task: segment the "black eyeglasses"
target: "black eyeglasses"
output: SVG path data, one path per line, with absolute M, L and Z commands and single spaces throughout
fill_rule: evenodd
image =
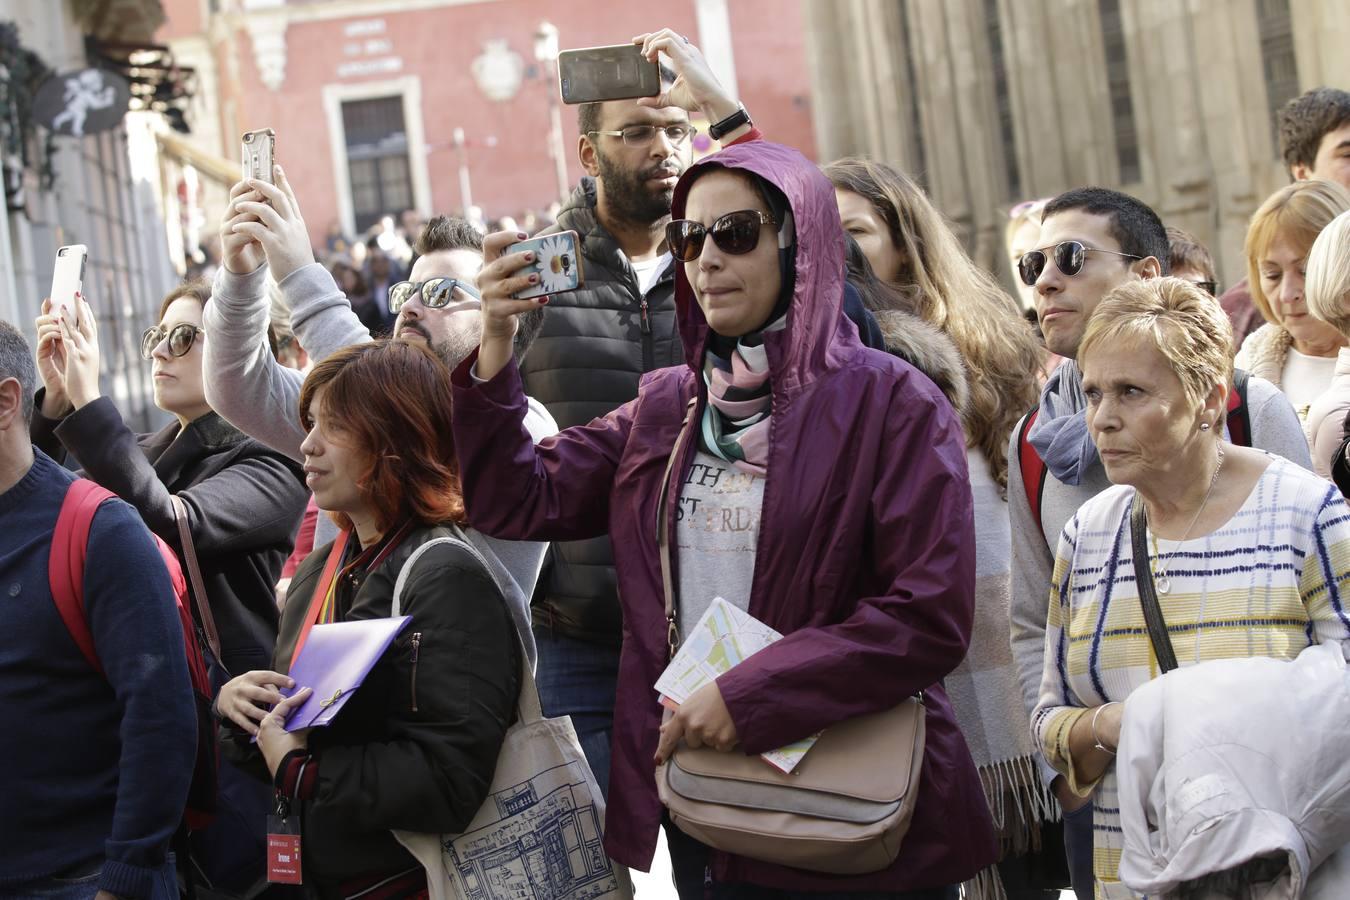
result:
M 1218 290 L 1218 283 L 1215 281 L 1191 281 L 1191 283 L 1212 296 L 1217 296 Z
M 162 326 L 155 326 L 148 329 L 142 334 L 141 353 L 144 359 L 149 360 L 153 359 L 154 351 L 167 336 L 168 342 L 167 349 L 172 357 L 182 357 L 190 351 L 198 334 L 206 334 L 200 327 L 187 323 L 181 323 L 166 331 Z
M 388 288 L 388 308 L 391 314 L 398 314 L 403 306 L 414 296 L 418 296 L 423 306 L 429 309 L 440 309 L 449 305 L 457 288 L 474 300 L 480 300 L 481 296 L 475 286 L 459 279 L 444 277 L 436 277 L 420 283 L 405 281 L 396 283 Z
M 1116 251 L 1088 247 L 1077 241 L 1067 241 L 1056 245 L 1052 249 L 1054 263 L 1061 273 L 1069 277 L 1076 276 L 1082 269 L 1086 261 L 1086 255 L 1090 252 L 1106 253 L 1136 260 L 1145 258 L 1140 256 Z M 1042 250 L 1038 249 L 1030 251 L 1022 256 L 1018 263 L 1019 276 L 1025 285 L 1034 286 L 1044 270 L 1047 260 L 1047 254 Z
M 741 210 L 725 214 L 714 221 L 709 228 L 696 221 L 684 219 L 671 221 L 666 228 L 667 239 L 672 255 L 681 262 L 691 262 L 701 255 L 706 237 L 710 234 L 716 246 L 728 254 L 741 255 L 752 252 L 758 246 L 762 225 L 776 226 L 780 224 L 770 216 L 757 210 Z
M 689 125 L 672 125 L 661 127 L 650 125 L 628 126 L 621 130 L 596 130 L 587 132 L 588 135 L 603 135 L 620 137 L 625 145 L 632 147 L 646 147 L 654 140 L 658 130 L 663 131 L 671 145 L 679 146 L 698 133 L 697 128 Z

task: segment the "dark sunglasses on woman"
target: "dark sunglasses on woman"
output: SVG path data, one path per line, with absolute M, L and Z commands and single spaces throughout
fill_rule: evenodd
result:
M 710 234 L 716 246 L 727 254 L 740 255 L 752 252 L 758 246 L 762 226 L 776 226 L 780 224 L 770 216 L 757 210 L 741 210 L 728 213 L 720 217 L 709 227 L 688 219 L 674 220 L 669 223 L 666 230 L 668 244 L 673 257 L 682 262 L 691 262 L 701 255 L 706 237 Z
M 1089 252 L 1106 253 L 1136 260 L 1145 258 L 1137 255 L 1097 248 L 1088 247 L 1077 241 L 1066 241 L 1056 245 L 1052 249 L 1054 263 L 1061 273 L 1068 277 L 1075 276 L 1082 270 Z M 1047 263 L 1047 255 L 1043 250 L 1037 249 L 1028 252 L 1022 256 L 1018 263 L 1019 276 L 1025 285 L 1034 286 L 1044 270 Z
M 448 277 L 436 277 L 420 283 L 406 281 L 398 282 L 388 288 L 388 308 L 391 314 L 398 314 L 402 307 L 414 296 L 418 296 L 423 306 L 429 309 L 437 309 L 447 307 L 452 301 L 456 287 L 473 300 L 480 300 L 481 296 L 475 286 L 468 282 Z
M 180 323 L 167 331 L 161 326 L 155 326 L 148 329 L 143 333 L 141 344 L 141 354 L 146 361 L 153 359 L 154 350 L 168 336 L 167 350 L 172 357 L 182 357 L 190 351 L 198 334 L 206 333 L 200 327 L 187 323 Z

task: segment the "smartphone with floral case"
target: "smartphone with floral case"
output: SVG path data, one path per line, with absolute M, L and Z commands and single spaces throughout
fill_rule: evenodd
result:
M 514 295 L 518 300 L 575 290 L 584 283 L 578 234 L 574 231 L 563 231 L 556 233 L 515 243 L 506 249 L 505 254 L 533 251 L 536 257 L 534 262 L 518 270 L 515 274 L 519 276 L 534 274 L 539 276 L 539 282 Z

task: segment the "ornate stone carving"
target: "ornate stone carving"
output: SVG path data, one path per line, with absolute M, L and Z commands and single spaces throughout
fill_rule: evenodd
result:
M 284 9 L 284 0 L 244 0 L 243 5 L 246 12 L 253 13 L 246 18 L 246 27 L 253 45 L 255 60 L 262 80 L 268 89 L 274 91 L 279 90 L 284 82 L 287 57 L 286 33 L 287 25 Z
M 524 76 L 525 64 L 521 56 L 509 48 L 507 40 L 493 39 L 485 42 L 484 52 L 471 62 L 471 72 L 479 88 L 489 99 L 503 103 L 513 98 L 520 88 Z

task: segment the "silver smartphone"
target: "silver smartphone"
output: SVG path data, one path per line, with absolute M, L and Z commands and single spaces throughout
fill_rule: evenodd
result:
M 242 169 L 244 180 L 253 179 L 274 184 L 274 165 L 275 133 L 273 129 L 267 128 L 259 130 L 246 132 L 241 137 L 242 151 Z

